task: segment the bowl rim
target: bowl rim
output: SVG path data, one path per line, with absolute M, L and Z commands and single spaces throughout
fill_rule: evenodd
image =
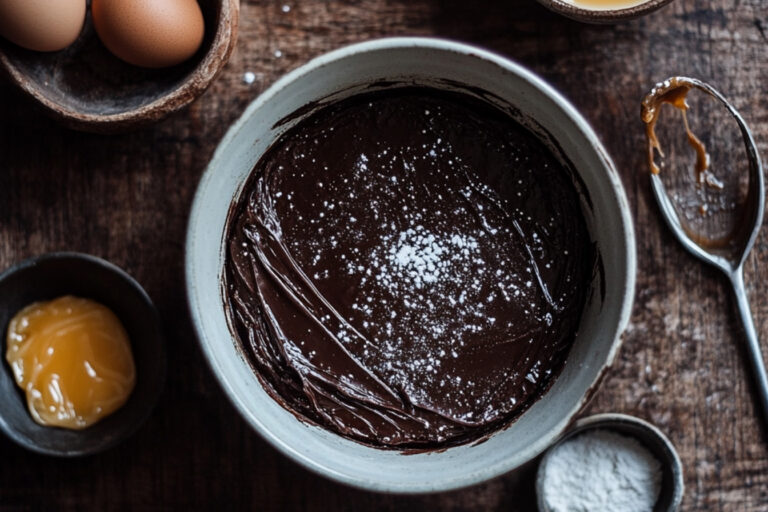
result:
M 544 480 L 544 469 L 551 455 L 557 447 L 566 441 L 585 432 L 598 429 L 609 430 L 616 433 L 634 438 L 642 443 L 638 436 L 621 432 L 616 426 L 629 424 L 639 427 L 649 435 L 659 440 L 664 448 L 665 460 L 658 460 L 662 464 L 668 465 L 671 471 L 673 483 L 673 490 L 669 507 L 661 512 L 673 512 L 677 510 L 682 501 L 684 493 L 683 466 L 677 450 L 668 438 L 659 428 L 647 421 L 637 417 L 621 413 L 599 413 L 578 420 L 549 447 L 540 461 L 536 473 L 536 483 L 537 504 L 539 512 L 546 512 L 550 510 L 545 506 L 541 492 Z M 658 455 L 654 451 L 653 455 L 658 459 Z
M 105 437 L 99 442 L 86 449 L 64 451 L 42 447 L 26 436 L 21 436 L 0 414 L 0 430 L 7 438 L 23 448 L 42 455 L 66 458 L 73 458 L 97 454 L 113 448 L 135 434 L 151 415 L 158 402 L 166 381 L 167 369 L 165 338 L 159 313 L 154 303 L 142 285 L 129 273 L 112 262 L 94 255 L 73 251 L 56 251 L 39 254 L 17 262 L 9 266 L 0 273 L 0 283 L 17 272 L 33 268 L 42 263 L 53 260 L 82 260 L 89 264 L 98 266 L 126 281 L 130 288 L 135 292 L 151 314 L 149 321 L 154 322 L 160 344 L 157 346 L 158 356 L 161 360 L 156 389 L 149 398 L 141 403 L 140 414 L 136 415 L 132 422 L 119 431 L 118 435 Z M 112 414 L 120 413 L 119 409 Z M 0 335 L 5 336 L 5 330 Z
M 648 14 L 661 8 L 672 2 L 674 0 L 646 0 L 645 2 L 629 7 L 613 9 L 592 9 L 581 7 L 568 3 L 563 0 L 538 0 L 539 3 L 552 11 L 577 21 L 596 24 L 607 23 L 613 23 L 636 18 Z
M 150 123 L 156 121 L 184 107 L 199 97 L 210 85 L 223 69 L 236 46 L 240 6 L 238 0 L 217 0 L 221 7 L 219 19 L 210 47 L 196 67 L 186 76 L 178 87 L 146 104 L 131 110 L 109 114 L 84 113 L 64 106 L 43 94 L 33 81 L 26 79 L 26 75 L 13 62 L 0 47 L 0 69 L 4 70 L 13 84 L 27 96 L 36 101 L 48 114 L 69 127 L 87 131 L 117 131 Z
M 195 300 L 198 295 L 194 253 L 195 227 L 201 223 L 203 213 L 201 207 L 205 190 L 204 184 L 211 180 L 225 147 L 229 146 L 252 115 L 287 85 L 331 63 L 357 54 L 396 49 L 423 49 L 450 52 L 488 61 L 526 81 L 554 102 L 558 107 L 592 143 L 595 151 L 607 170 L 612 192 L 621 206 L 619 215 L 625 236 L 626 258 L 622 265 L 627 271 L 623 300 L 618 317 L 614 339 L 605 362 L 588 389 L 576 405 L 549 435 L 536 446 L 532 459 L 555 441 L 585 406 L 615 360 L 623 340 L 623 332 L 628 324 L 633 302 L 636 274 L 636 258 L 634 229 L 622 183 L 613 163 L 598 137 L 587 122 L 569 102 L 551 86 L 528 69 L 501 55 L 475 46 L 450 40 L 430 37 L 388 37 L 345 46 L 321 55 L 282 76 L 247 106 L 239 119 L 232 124 L 220 142 L 199 182 L 189 215 L 185 247 L 185 277 L 187 304 L 198 342 L 208 365 L 226 396 L 249 425 L 272 446 L 293 461 L 314 473 L 357 488 L 371 491 L 406 494 L 439 492 L 461 488 L 485 481 L 508 472 L 518 466 L 502 463 L 459 479 L 408 485 L 382 484 L 339 472 L 304 455 L 282 440 L 262 424 L 238 397 L 226 373 L 216 362 L 215 349 L 205 336 L 204 321 Z

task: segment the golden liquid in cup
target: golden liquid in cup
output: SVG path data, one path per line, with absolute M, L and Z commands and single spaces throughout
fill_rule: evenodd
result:
M 127 332 L 118 318 L 110 309 L 92 300 L 70 296 L 64 296 L 50 301 L 34 303 L 24 308 L 13 317 L 8 327 L 6 358 L 12 369 L 16 382 L 25 391 L 29 412 L 38 424 L 79 430 L 94 424 L 118 409 L 126 402 L 135 385 L 136 374 L 134 361 Z
M 615 9 L 622 9 L 636 6 L 647 2 L 649 0 L 565 0 L 566 2 L 578 7 L 586 9 L 606 10 Z

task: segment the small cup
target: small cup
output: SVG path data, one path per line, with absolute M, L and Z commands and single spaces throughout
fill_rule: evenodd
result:
M 2 331 L 0 338 L 0 352 L 2 356 L 0 367 L 0 429 L 16 443 L 32 451 L 51 456 L 72 457 L 93 454 L 110 448 L 134 433 L 147 418 L 156 402 L 164 382 L 166 365 L 164 343 L 158 314 L 148 295 L 134 279 L 115 265 L 96 257 L 84 254 L 63 252 L 47 254 L 24 261 L 10 268 L 0 275 L 0 324 Z M 63 295 L 72 295 L 92 299 L 103 304 L 114 312 L 128 332 L 136 368 L 136 385 L 127 402 L 118 410 L 94 425 L 82 430 L 71 430 L 40 425 L 33 420 L 27 408 L 26 398 L 14 379 L 11 369 L 5 360 L 7 327 L 10 320 L 19 310 L 33 302 L 53 299 Z
M 538 0 L 542 5 L 555 12 L 567 17 L 584 23 L 603 24 L 617 23 L 646 15 L 670 3 L 673 0 L 647 0 L 637 4 L 622 8 L 591 8 L 579 6 L 563 0 Z
M 658 460 L 662 467 L 661 488 L 657 501 L 652 512 L 673 512 L 677 511 L 681 503 L 684 491 L 683 472 L 681 461 L 674 447 L 667 437 L 657 428 L 651 424 L 638 418 L 628 415 L 612 413 L 606 413 L 591 416 L 579 420 L 554 444 L 549 448 L 540 462 L 536 480 L 536 487 L 539 512 L 551 512 L 544 501 L 543 496 L 544 477 L 545 469 L 551 455 L 558 446 L 570 439 L 589 430 L 607 430 L 627 436 L 636 440 L 643 446 Z

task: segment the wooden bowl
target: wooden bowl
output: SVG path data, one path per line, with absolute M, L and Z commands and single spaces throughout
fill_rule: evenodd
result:
M 43 53 L 26 50 L 0 37 L 0 67 L 21 90 L 34 99 L 50 114 L 68 127 L 79 130 L 104 133 L 122 131 L 152 123 L 185 106 L 202 94 L 225 65 L 236 43 L 239 8 L 239 0 L 198 0 L 205 19 L 205 36 L 200 49 L 190 60 L 173 67 L 162 69 L 144 69 L 127 64 L 110 53 L 102 44 L 96 34 L 89 9 L 83 31 L 77 41 L 65 50 L 51 53 Z
M 587 23 L 604 24 L 615 23 L 639 17 L 650 13 L 670 3 L 673 0 L 649 0 L 630 7 L 615 9 L 593 9 L 576 6 L 563 0 L 537 0 L 548 9 L 575 20 Z

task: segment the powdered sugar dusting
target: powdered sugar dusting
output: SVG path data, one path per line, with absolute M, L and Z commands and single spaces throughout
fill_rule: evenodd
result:
M 513 250 L 520 235 L 509 223 L 508 210 L 525 225 L 531 221 L 521 209 L 510 205 L 485 184 L 469 181 L 458 189 L 464 200 L 445 211 L 446 202 L 440 193 L 431 197 L 413 171 L 417 166 L 430 169 L 432 180 L 445 181 L 456 174 L 442 172 L 441 162 L 460 169 L 464 164 L 447 141 L 437 136 L 432 143 L 399 151 L 395 148 L 383 148 L 374 154 L 359 153 L 354 159 L 353 172 L 344 178 L 329 177 L 314 184 L 338 199 L 317 201 L 314 219 L 299 219 L 324 236 L 311 243 L 312 254 L 307 272 L 322 290 L 325 282 L 340 279 L 329 270 L 340 264 L 353 290 L 350 310 L 343 315 L 348 322 L 332 326 L 337 338 L 348 345 L 358 343 L 360 334 L 368 341 L 361 355 L 363 363 L 393 387 L 402 390 L 417 403 L 429 405 L 437 388 L 454 403 L 451 414 L 464 422 L 490 421 L 503 410 L 493 403 L 495 387 L 459 371 L 458 358 L 471 357 L 479 336 L 515 335 L 516 326 L 506 319 L 523 313 L 535 323 L 551 325 L 551 310 L 544 306 L 535 267 L 553 264 L 538 233 L 524 236 L 531 254 Z M 520 375 L 491 369 L 486 379 L 500 382 L 518 379 L 536 386 L 540 377 L 536 370 Z M 361 218 L 357 197 L 374 189 L 380 192 Z M 292 237 L 297 254 L 305 250 L 306 236 Z M 288 210 L 293 210 L 293 191 L 288 194 Z M 376 227 L 376 239 L 370 239 L 371 225 Z M 542 364 L 537 360 L 530 360 L 531 367 Z M 521 269 L 520 260 L 529 261 Z

